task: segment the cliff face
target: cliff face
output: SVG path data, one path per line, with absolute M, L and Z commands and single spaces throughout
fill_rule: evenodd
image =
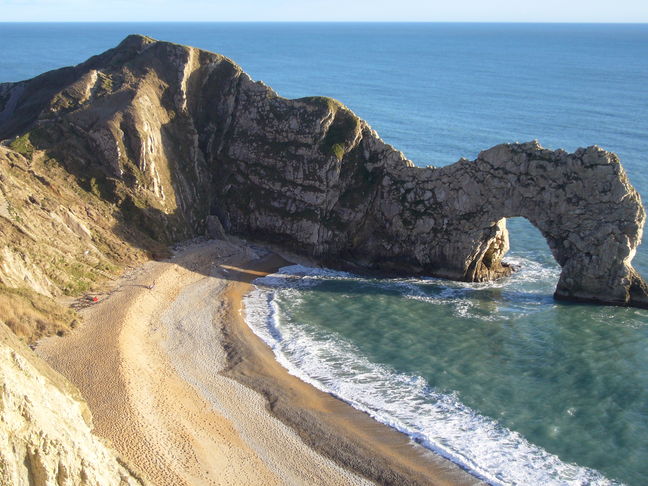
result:
M 102 199 L 95 178 L 79 179 L 64 169 L 58 161 L 41 152 L 30 153 L 22 146 L 23 155 L 0 145 L 0 318 L 19 336 L 28 342 L 53 333 L 65 333 L 75 320 L 75 314 L 54 300 L 60 295 L 77 295 L 90 289 L 97 281 L 109 278 L 123 266 L 143 261 L 148 253 L 160 253 L 163 247 L 133 225 L 128 225 L 114 205 Z
M 136 228 L 151 240 L 168 242 L 222 227 L 229 232 L 275 242 L 320 258 L 333 266 L 352 264 L 369 268 L 418 273 L 476 282 L 508 274 L 511 270 L 501 261 L 509 246 L 504 218 L 523 215 L 541 230 L 563 271 L 555 295 L 560 298 L 648 306 L 647 288 L 630 264 L 641 238 L 646 213 L 615 155 L 593 146 L 570 154 L 542 149 L 537 142 L 497 146 L 480 154 L 476 161 L 463 160 L 443 168 L 416 168 L 399 152 L 382 141 L 369 125 L 336 101 L 327 98 L 283 99 L 262 83 L 252 81 L 239 67 L 221 55 L 132 35 L 119 46 L 76 67 L 50 72 L 25 82 L 0 85 L 0 138 L 21 137 L 10 143 L 16 151 L 34 146 L 70 174 L 74 185 L 93 189 L 100 199 L 115 208 L 114 219 L 128 228 Z M 142 246 L 138 236 L 130 244 Z
M 0 484 L 18 486 L 42 485 L 47 486 L 75 486 L 80 485 L 133 486 L 143 484 L 122 465 L 113 451 L 92 433 L 91 415 L 77 389 L 18 341 L 6 327 L 0 323 Z

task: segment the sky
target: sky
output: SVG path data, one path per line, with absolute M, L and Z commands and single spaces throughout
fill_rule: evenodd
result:
M 143 0 L 0 0 L 0 22 L 27 21 L 258 21 L 391 21 L 460 22 L 648 22 L 648 0 L 400 0 Z

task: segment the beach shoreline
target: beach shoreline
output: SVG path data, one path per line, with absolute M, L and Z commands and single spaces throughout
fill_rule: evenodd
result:
M 366 414 L 294 377 L 274 359 L 272 351 L 254 334 L 243 318 L 243 299 L 255 279 L 290 263 L 291 259 L 235 239 L 197 243 L 183 248 L 167 262 L 148 262 L 114 283 L 97 304 L 82 311 L 85 322 L 68 337 L 43 340 L 36 352 L 80 388 L 93 413 L 97 434 L 110 440 L 125 461 L 153 484 L 408 484 L 464 485 L 481 483 L 453 463 L 416 444 L 405 435 L 375 421 Z

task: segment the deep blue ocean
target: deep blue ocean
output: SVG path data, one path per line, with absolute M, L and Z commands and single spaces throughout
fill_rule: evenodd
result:
M 289 371 L 410 435 L 414 441 L 441 453 L 492 484 L 539 485 L 648 484 L 648 311 L 554 302 L 551 296 L 560 272 L 539 232 L 523 219 L 508 221 L 512 249 L 508 257 L 522 268 L 512 278 L 485 284 L 462 284 L 433 279 L 369 279 L 334 271 L 294 266 L 261 280 L 246 301 L 248 322 Z M 618 154 L 634 186 L 648 201 L 648 25 L 536 24 L 0 24 L 0 82 L 25 79 L 51 69 L 80 62 L 115 45 L 128 34 L 137 33 L 215 51 L 233 59 L 254 78 L 265 82 L 286 98 L 321 95 L 337 98 L 366 120 L 388 141 L 418 165 L 445 165 L 503 142 L 538 140 L 545 148 L 573 150 L 595 144 Z M 648 278 L 648 245 L 643 245 L 634 260 L 635 267 Z

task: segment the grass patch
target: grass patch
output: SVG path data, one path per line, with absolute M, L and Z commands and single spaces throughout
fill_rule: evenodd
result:
M 63 256 L 51 258 L 51 264 L 48 266 L 47 273 L 49 277 L 64 294 L 68 296 L 78 296 L 92 289 L 95 283 L 103 279 L 104 275 L 96 270 L 97 268 Z
M 104 91 L 111 93 L 113 88 L 113 82 L 110 76 L 100 72 L 98 75 L 100 79 L 100 88 Z
M 351 145 L 360 129 L 360 119 L 339 101 L 329 97 L 317 96 L 296 99 L 295 101 L 306 103 L 325 109 L 333 115 L 334 119 L 327 132 L 321 144 L 320 149 L 325 155 L 334 155 L 340 162 L 344 156 L 346 151 Z
M 323 107 L 327 108 L 330 112 L 336 113 L 338 109 L 343 107 L 342 103 L 334 99 L 329 97 L 319 96 L 313 96 L 307 97 L 300 98 L 295 101 L 297 101 L 314 104 Z
M 338 160 L 339 161 L 341 161 L 343 157 L 345 152 L 344 147 L 345 146 L 339 143 L 336 143 L 331 146 L 331 154 L 335 156 Z
M 323 140 L 321 148 L 322 152 L 326 154 L 334 155 L 338 160 L 342 160 L 346 150 L 350 148 L 360 128 L 360 120 L 352 113 L 346 109 L 338 111 Z
M 13 150 L 27 157 L 31 157 L 35 149 L 30 139 L 30 131 L 13 140 L 10 144 L 9 147 Z
M 22 341 L 31 344 L 44 337 L 56 334 L 63 335 L 78 324 L 78 318 L 77 313 L 52 299 L 27 289 L 10 288 L 0 284 L 0 321 L 7 325 Z
M 69 262 L 60 258 L 58 266 L 63 276 L 63 281 L 61 287 L 65 295 L 72 296 L 79 295 L 91 289 L 94 282 L 102 278 L 92 271 L 91 267 L 78 262 Z

